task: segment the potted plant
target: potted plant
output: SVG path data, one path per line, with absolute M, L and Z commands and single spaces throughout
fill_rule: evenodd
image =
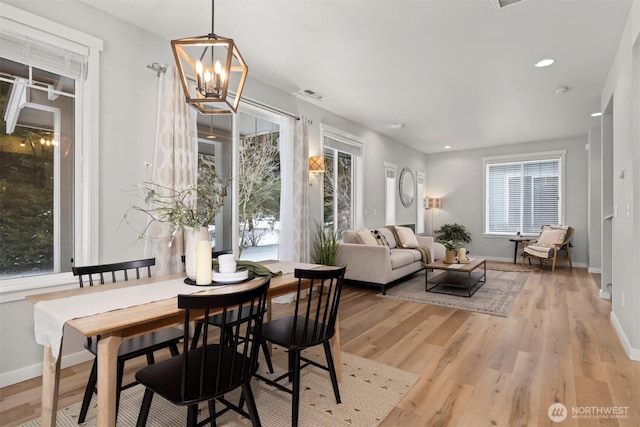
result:
M 320 224 L 316 224 L 316 234 L 313 246 L 313 251 L 312 258 L 315 263 L 320 264 L 334 266 L 336 265 L 336 260 L 339 238 L 339 233 L 331 227 L 324 227 Z
M 446 224 L 434 232 L 438 241 L 445 246 L 446 250 L 445 259 L 443 262 L 448 263 L 456 263 L 456 249 L 460 248 L 464 245 L 462 244 L 471 242 L 471 235 L 463 225 L 455 223 L 453 224 Z

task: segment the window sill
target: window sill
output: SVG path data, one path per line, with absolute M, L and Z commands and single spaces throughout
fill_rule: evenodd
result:
M 72 289 L 78 286 L 76 278 L 69 272 L 66 273 L 52 274 L 37 276 L 24 277 L 12 279 L 0 280 L 0 304 L 24 299 L 26 296 L 36 294 L 62 290 Z

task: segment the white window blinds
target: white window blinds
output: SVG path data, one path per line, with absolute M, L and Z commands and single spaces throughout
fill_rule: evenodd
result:
M 489 234 L 514 234 L 518 232 L 525 234 L 537 234 L 543 224 L 561 224 L 562 202 L 562 194 L 561 189 L 563 156 L 555 156 L 551 158 L 519 161 L 487 162 L 485 167 L 486 175 L 486 204 L 485 208 L 486 216 L 485 232 Z
M 14 34 L 3 29 L 0 33 L 0 56 L 18 62 L 78 80 L 84 80 L 87 75 L 88 56 L 84 55 L 51 45 L 41 41 L 32 39 L 26 36 Z

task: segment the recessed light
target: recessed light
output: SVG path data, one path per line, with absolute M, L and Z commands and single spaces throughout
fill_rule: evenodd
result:
M 534 63 L 534 67 L 541 68 L 546 67 L 551 65 L 556 61 L 553 59 L 545 59 L 541 60 L 535 64 Z
M 450 145 L 446 145 L 445 147 L 444 145 L 444 149 L 451 149 L 451 146 Z
M 406 125 L 403 123 L 397 123 L 389 125 L 390 128 L 395 129 L 400 129 L 404 127 Z
M 594 117 L 599 117 L 603 114 L 600 112 L 596 112 L 594 113 L 593 113 L 589 116 Z

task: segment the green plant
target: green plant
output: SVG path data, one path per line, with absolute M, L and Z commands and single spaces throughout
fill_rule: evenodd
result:
M 457 247 L 457 243 L 452 240 L 443 240 L 439 242 L 442 243 L 443 246 L 445 246 L 446 250 L 455 250 Z
M 197 185 L 188 187 L 180 191 L 152 182 L 144 182 L 138 187 L 144 197 L 146 207 L 136 206 L 131 207 L 125 215 L 126 220 L 130 211 L 143 212 L 151 218 L 138 237 L 143 238 L 153 222 L 158 222 L 168 224 L 171 234 L 171 244 L 176 233 L 186 227 L 199 228 L 213 223 L 215 217 L 222 209 L 227 192 L 228 182 L 224 182 L 217 174 L 214 166 L 204 162 L 199 165 Z
M 331 227 L 324 227 L 320 224 L 316 224 L 316 234 L 313 246 L 313 253 L 312 258 L 314 263 L 333 266 L 336 265 L 336 259 L 339 237 L 339 233 Z
M 447 249 L 451 250 L 455 249 L 459 245 L 471 242 L 471 233 L 462 225 L 455 223 L 453 224 L 446 224 L 434 232 L 438 241 L 444 245 Z

